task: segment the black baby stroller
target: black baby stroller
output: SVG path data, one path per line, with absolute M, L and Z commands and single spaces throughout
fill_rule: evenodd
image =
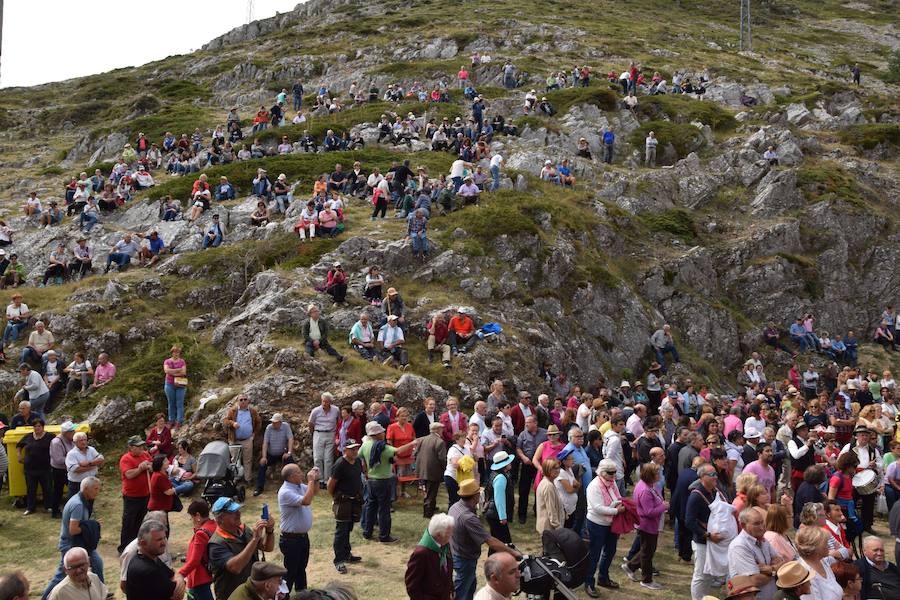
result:
M 219 498 L 224 496 L 234 498 L 239 502 L 243 502 L 245 498 L 245 487 L 236 483 L 243 480 L 242 449 L 240 445 L 229 445 L 223 441 L 214 441 L 207 444 L 199 455 L 197 470 L 194 477 L 206 480 L 202 496 L 211 506 Z
M 542 535 L 543 556 L 539 557 L 525 556 L 519 566 L 521 572 L 520 591 L 532 598 L 551 599 L 551 593 L 555 591 L 554 599 L 578 600 L 572 589 L 584 583 L 588 564 L 588 547 L 578 534 L 569 529 L 561 528 L 554 530 L 545 530 Z

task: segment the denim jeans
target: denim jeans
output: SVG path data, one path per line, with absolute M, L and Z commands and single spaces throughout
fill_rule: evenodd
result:
M 217 235 L 212 239 L 207 235 L 204 234 L 202 244 L 202 248 L 206 249 L 210 247 L 217 247 L 222 244 L 223 239 L 221 235 Z
M 45 415 L 43 410 L 49 399 L 49 391 L 43 394 L 33 397 L 29 396 L 27 398 L 31 405 L 31 412 L 36 414 L 42 417 Z
M 463 559 L 453 555 L 454 580 L 455 600 L 472 600 L 476 591 L 476 577 L 477 559 Z
M 131 256 L 125 253 L 112 252 L 108 256 L 106 265 L 108 269 L 112 262 L 114 262 L 120 267 L 130 264 Z
M 79 225 L 82 226 L 85 232 L 89 232 L 92 228 L 98 221 L 97 217 L 91 214 L 86 214 L 82 212 L 79 217 Z
M 308 536 L 304 535 L 287 536 L 282 535 L 279 539 L 279 548 L 283 556 L 284 568 L 288 571 L 284 578 L 289 594 L 292 589 L 298 591 L 307 589 L 307 580 L 306 569 L 308 565 L 310 552 L 310 544 Z
M 281 214 L 284 214 L 290 205 L 290 201 L 289 196 L 285 195 L 277 195 L 275 198 L 275 211 Z
M 500 166 L 491 166 L 490 170 L 493 180 L 492 186 L 491 187 L 491 191 L 495 191 L 499 189 L 500 185 Z
M 3 333 L 2 340 L 2 346 L 5 347 L 11 342 L 16 342 L 21 331 L 26 328 L 28 324 L 27 321 L 22 321 L 17 323 L 12 321 L 8 321 Z
M 368 479 L 369 494 L 364 505 L 365 519 L 365 524 L 362 535 L 367 538 L 372 537 L 376 516 L 379 524 L 379 540 L 389 539 L 391 532 L 391 519 L 390 506 L 391 488 L 393 484 L 393 479 Z
M 170 479 L 170 483 L 172 484 L 174 490 L 177 495 L 187 495 L 193 490 L 195 486 L 194 482 L 190 480 L 180 481 Z
M 336 521 L 333 543 L 334 561 L 335 565 L 348 561 L 351 555 L 350 532 L 352 531 L 354 524 L 352 521 Z
M 63 565 L 63 558 L 62 555 L 57 570 L 53 577 L 45 589 L 40 600 L 46 600 L 52 591 L 66 576 Z M 99 577 L 102 582 L 105 582 L 104 577 L 104 564 L 102 558 L 96 550 L 89 552 L 90 570 Z M 60 554 L 64 555 L 65 551 Z
M 588 520 L 587 525 L 589 536 L 589 555 L 588 570 L 585 581 L 585 586 L 594 588 L 594 578 L 599 566 L 599 581 L 609 581 L 609 569 L 615 555 L 618 535 L 612 533 L 611 526 L 598 524 Z
M 424 231 L 422 232 L 411 234 L 412 250 L 414 254 L 422 253 L 423 254 L 427 253 L 428 245 L 426 234 Z
M 193 588 L 189 588 L 189 592 L 193 600 L 214 600 L 211 588 L 211 583 L 207 583 Z
M 678 363 L 680 360 L 677 350 L 674 344 L 670 344 L 661 349 L 654 347 L 654 351 L 657 361 L 662 367 L 664 373 L 666 370 L 665 354 L 670 354 L 674 363 Z
M 184 401 L 187 387 L 179 387 L 171 383 L 165 383 L 164 390 L 168 403 L 168 421 L 180 424 L 184 422 Z

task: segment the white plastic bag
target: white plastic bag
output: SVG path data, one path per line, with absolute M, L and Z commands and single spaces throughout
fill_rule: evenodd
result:
M 710 505 L 710 515 L 707 525 L 707 532 L 718 534 L 722 539 L 718 542 L 707 541 L 707 548 L 704 574 L 720 577 L 728 577 L 728 547 L 730 543 L 737 535 L 737 525 L 734 515 L 734 507 L 723 499 L 718 492 L 716 498 Z
M 879 494 L 876 500 L 875 509 L 876 514 L 881 515 L 888 515 L 888 509 L 885 495 L 883 494 Z

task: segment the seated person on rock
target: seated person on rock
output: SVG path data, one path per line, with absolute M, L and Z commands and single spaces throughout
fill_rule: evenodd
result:
M 160 214 L 163 221 L 173 221 L 178 220 L 182 215 L 179 204 L 174 200 L 172 199 L 171 195 L 167 195 L 161 202 Z
M 90 387 L 93 378 L 94 370 L 89 360 L 86 359 L 84 353 L 79 351 L 74 354 L 74 359 L 64 370 L 68 378 L 65 392 L 66 396 L 74 390 L 80 393 L 86 392 Z
M 81 212 L 91 196 L 87 183 L 82 181 L 78 181 L 77 186 L 72 202 L 67 209 L 67 214 L 77 214 Z M 125 177 L 119 182 L 124 181 Z
M 201 174 L 199 178 L 194 182 L 191 195 L 192 205 L 191 212 L 189 218 L 190 221 L 195 221 L 204 211 L 209 209 L 211 201 L 211 191 L 206 174 Z
M 455 197 L 454 190 L 454 182 L 449 181 L 438 190 L 436 201 L 440 208 L 440 214 L 442 215 L 447 214 L 454 209 L 453 202 Z
M 142 246 L 138 256 L 140 261 L 141 266 L 151 267 L 158 262 L 161 255 L 167 252 L 164 242 L 157 230 L 152 230 L 149 235 L 143 239 L 148 243 Z
M 67 275 L 67 263 L 65 245 L 60 242 L 55 249 L 50 254 L 48 267 L 45 271 L 41 286 L 46 286 L 50 279 L 54 278 L 57 285 L 62 284 Z
M 268 225 L 270 218 L 270 212 L 264 200 L 258 200 L 256 209 L 250 214 L 250 224 L 257 227 Z
M 97 202 L 99 209 L 105 211 L 112 211 L 119 207 L 119 197 L 112 184 L 107 184 L 104 188 Z
M 589 144 L 585 138 L 580 138 L 577 145 L 577 156 L 588 159 L 588 160 L 592 160 L 592 154 L 590 150 Z
M 351 329 L 349 335 L 349 344 L 366 360 L 373 360 L 377 354 L 374 333 L 367 312 L 361 312 L 358 320 Z
M 88 246 L 86 238 L 80 237 L 77 241 L 73 251 L 73 258 L 68 267 L 69 274 L 73 276 L 84 276 L 92 272 L 92 268 L 93 252 L 92 248 Z
M 339 362 L 343 362 L 344 358 L 340 353 L 329 344 L 328 337 L 330 327 L 329 323 L 324 319 L 320 318 L 320 309 L 314 304 L 310 304 L 307 309 L 308 319 L 304 321 L 302 328 L 302 334 L 304 341 L 306 352 L 313 357 L 318 350 L 323 350 L 330 355 L 338 359 Z
M 135 190 L 147 189 L 155 185 L 154 179 L 147 169 L 143 165 L 135 172 L 134 179 L 134 184 Z
M 32 191 L 22 206 L 25 216 L 28 217 L 40 214 L 42 210 L 41 201 L 37 197 L 37 192 Z
M 212 217 L 212 221 L 208 227 L 203 237 L 201 245 L 205 249 L 211 247 L 215 248 L 221 245 L 227 232 L 225 225 L 221 223 L 219 214 L 214 214 Z
M 107 353 L 102 353 L 98 355 L 97 364 L 93 372 L 93 381 L 90 386 L 91 391 L 102 387 L 110 383 L 115 378 L 117 371 L 116 366 L 110 361 Z
M 338 151 L 340 148 L 340 139 L 335 134 L 333 130 L 329 129 L 326 133 L 326 135 L 323 141 L 323 145 L 325 152 L 329 152 Z
M 42 362 L 46 360 L 47 352 L 54 349 L 55 345 L 55 340 L 54 336 L 45 326 L 44 321 L 35 321 L 34 330 L 30 333 L 27 344 L 22 350 L 20 358 L 20 363 L 26 363 L 31 361 Z
M 40 214 L 39 222 L 41 226 L 48 227 L 52 225 L 57 225 L 61 223 L 63 218 L 63 214 L 56 200 L 51 200 L 49 203 L 49 208 Z
M 264 198 L 268 201 L 271 197 L 272 189 L 272 185 L 267 175 L 267 170 L 260 168 L 257 172 L 257 176 L 252 181 L 252 194 L 258 197 Z
M 464 182 L 457 193 L 461 200 L 461 206 L 465 206 L 469 204 L 478 204 L 480 196 L 480 190 L 474 183 L 472 175 L 464 178 Z
M 84 208 L 79 215 L 78 219 L 78 223 L 84 233 L 89 233 L 92 228 L 97 224 L 100 214 L 100 210 L 96 203 L 95 199 L 93 197 L 88 199 L 88 203 Z
M 318 214 L 319 230 L 323 236 L 334 237 L 339 233 L 339 222 L 337 213 L 328 205 L 323 208 Z
M 540 112 L 548 116 L 552 116 L 556 113 L 556 109 L 553 107 L 552 103 L 549 102 L 546 97 L 542 97 L 539 107 Z
M 272 187 L 272 191 L 274 195 L 275 203 L 275 210 L 277 213 L 284 214 L 290 205 L 290 199 L 289 197 L 291 189 L 287 181 L 286 174 L 282 173 L 277 178 Z
M 428 333 L 427 346 L 429 363 L 433 362 L 433 354 L 439 351 L 442 355 L 442 363 L 445 368 L 451 368 L 451 354 L 452 350 L 448 342 L 449 331 L 448 327 L 447 318 L 444 312 L 440 311 L 435 313 L 432 319 L 426 326 Z
M 381 343 L 382 350 L 382 354 L 386 356 L 383 362 L 384 366 L 393 363 L 404 371 L 408 366 L 408 354 L 404 347 L 405 341 L 404 332 L 398 323 L 398 319 L 397 315 L 389 315 L 387 319 L 387 323 L 380 328 L 377 341 Z
M 336 262 L 327 274 L 326 284 L 323 290 L 332 297 L 335 307 L 344 303 L 346 298 L 348 278 L 340 263 Z
M 14 253 L 9 256 L 9 263 L 4 271 L 0 280 L 0 290 L 10 286 L 17 287 L 25 283 L 27 278 L 27 272 L 24 266 L 18 260 L 18 255 Z
M 319 223 L 318 217 L 318 213 L 315 209 L 315 204 L 311 199 L 300 213 L 299 219 L 294 226 L 294 231 L 298 233 L 301 243 L 306 241 L 307 237 L 307 231 L 310 242 L 314 239 L 316 234 L 316 229 Z
M 544 165 L 541 170 L 540 175 L 541 180 L 557 184 L 558 186 L 560 183 L 560 178 L 555 167 L 554 167 L 552 163 L 549 159 L 545 161 Z
M 576 180 L 569 165 L 568 159 L 563 159 L 556 169 L 559 179 L 559 183 L 564 186 L 574 187 Z
M 288 136 L 283 136 L 281 142 L 277 147 L 277 151 L 279 155 L 286 155 L 291 153 L 293 147 L 289 140 Z
M 778 166 L 779 162 L 778 155 L 774 147 L 770 145 L 764 153 L 762 158 L 767 162 L 769 166 Z
M 225 176 L 221 176 L 220 181 L 216 188 L 215 195 L 215 199 L 220 202 L 230 200 L 234 200 L 236 197 L 236 192 L 233 186 Z
M 138 234 L 125 233 L 123 239 L 119 241 L 111 248 L 110 253 L 107 258 L 105 273 L 108 273 L 113 263 L 117 265 L 118 271 L 129 265 L 133 257 L 135 257 L 140 250 L 140 244 L 134 237 L 142 237 Z
M 318 143 L 308 130 L 305 130 L 303 136 L 300 140 L 300 144 L 304 152 L 318 153 Z
M 451 318 L 448 327 L 449 332 L 448 337 L 451 350 L 454 355 L 458 353 L 465 353 L 472 349 L 477 341 L 476 330 L 473 319 L 467 313 L 466 307 L 460 307 L 456 315 Z

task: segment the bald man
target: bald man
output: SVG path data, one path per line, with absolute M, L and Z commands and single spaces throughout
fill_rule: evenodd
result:
M 319 470 L 315 467 L 308 472 L 305 477 L 300 467 L 295 464 L 286 464 L 282 470 L 282 477 L 284 482 L 278 492 L 278 501 L 280 512 L 280 531 L 279 546 L 284 558 L 284 566 L 287 572 L 284 578 L 289 594 L 292 588 L 299 591 L 307 588 L 306 568 L 309 562 L 310 546 L 308 534 L 313 524 L 311 504 L 318 489 Z
M 518 591 L 520 583 L 520 573 L 517 561 L 510 553 L 500 552 L 487 557 L 484 566 L 484 574 L 487 584 L 476 593 L 473 600 L 508 600 L 512 598 L 512 594 Z

